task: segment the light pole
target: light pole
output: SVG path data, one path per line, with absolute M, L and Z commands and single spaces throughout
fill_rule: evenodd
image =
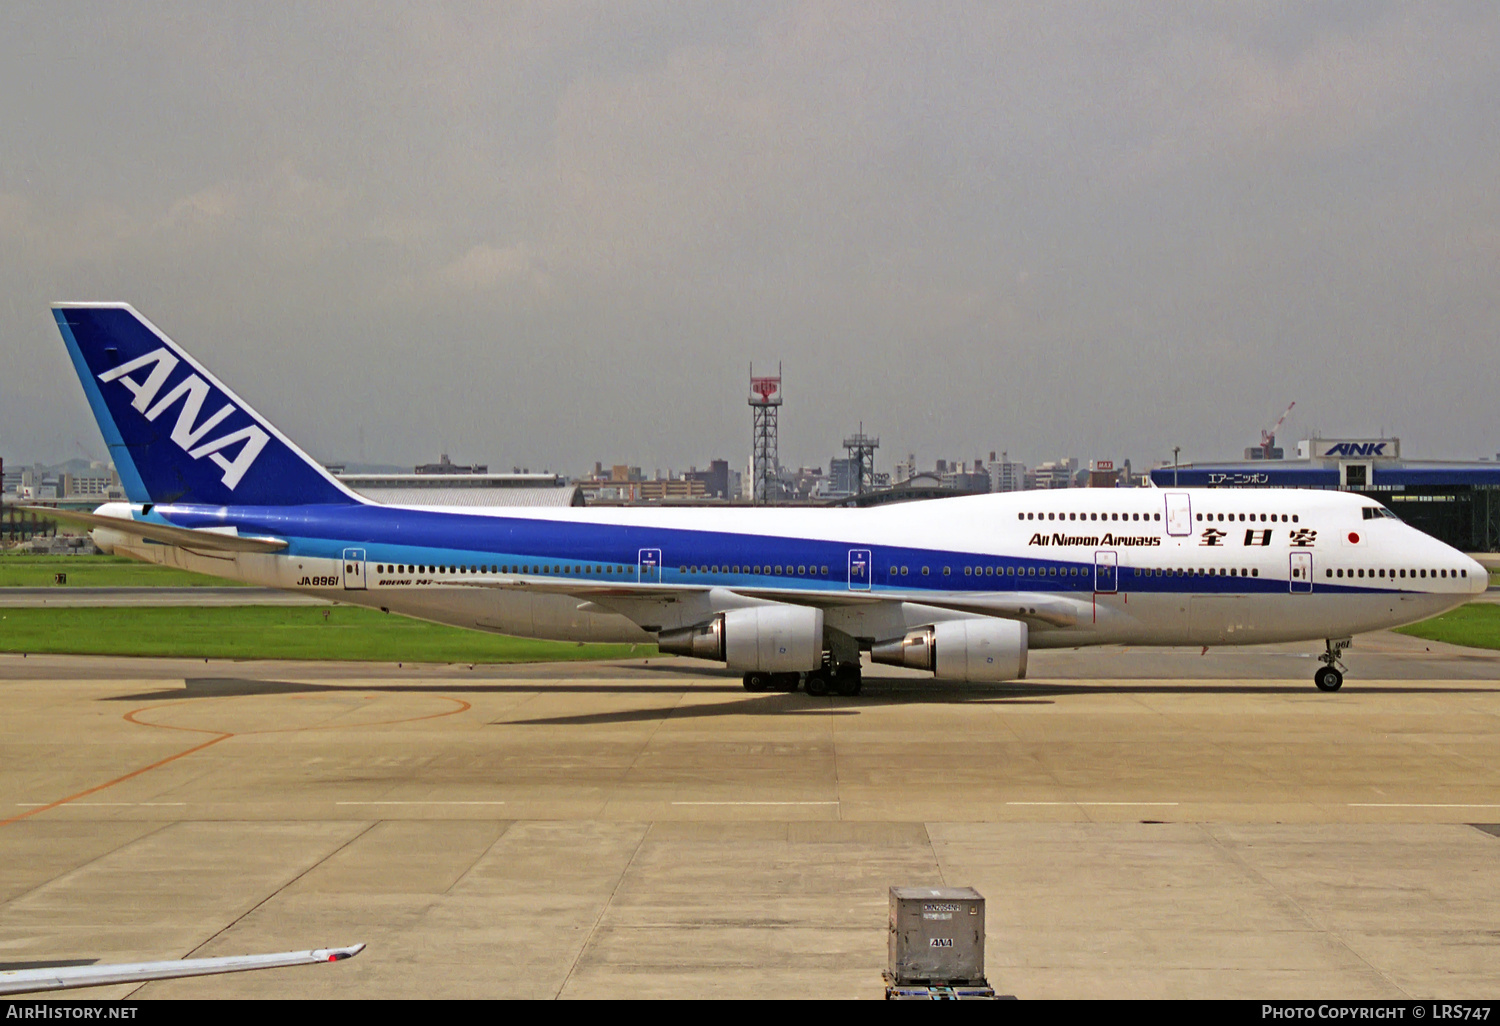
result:
M 1180 451 L 1180 446 L 1174 446 L 1174 460 L 1173 464 L 1174 474 L 1174 488 L 1178 486 L 1178 455 Z

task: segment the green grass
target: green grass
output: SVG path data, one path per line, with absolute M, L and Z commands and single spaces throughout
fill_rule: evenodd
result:
M 1492 603 L 1471 603 L 1439 616 L 1420 623 L 1397 629 L 1399 633 L 1434 641 L 1479 648 L 1500 649 L 1500 605 Z
M 11 552 L 0 554 L 0 587 L 146 587 L 237 586 L 235 582 L 173 568 L 144 563 L 122 557 L 108 556 L 69 556 Z M 66 573 L 68 584 L 60 586 L 53 584 L 56 573 Z
M 654 644 L 587 645 L 516 638 L 432 624 L 357 607 L 246 607 L 64 608 L 0 608 L 0 652 L 246 659 L 351 660 L 355 661 L 501 663 L 644 657 L 657 654 Z

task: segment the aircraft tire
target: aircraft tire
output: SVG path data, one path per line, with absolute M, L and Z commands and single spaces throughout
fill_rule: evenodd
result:
M 800 674 L 792 672 L 769 673 L 769 690 L 785 692 L 793 692 L 797 691 L 801 682 Z
M 832 680 L 835 693 L 841 696 L 851 697 L 859 695 L 862 688 L 862 678 L 860 673 L 857 669 L 851 672 L 841 672 Z
M 1316 672 L 1314 682 L 1318 689 L 1327 692 L 1337 692 L 1343 684 L 1343 674 L 1333 666 L 1325 666 Z
M 743 685 L 746 690 L 752 692 L 765 692 L 769 687 L 768 674 L 753 671 L 743 674 Z
M 830 690 L 830 681 L 826 672 L 820 670 L 807 673 L 804 685 L 804 689 L 808 695 L 818 697 L 827 695 Z

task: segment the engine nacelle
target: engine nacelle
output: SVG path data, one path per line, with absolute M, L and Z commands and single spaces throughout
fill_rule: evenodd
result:
M 969 681 L 1001 681 L 1024 679 L 1027 665 L 1028 631 L 1025 622 L 996 619 L 962 619 L 942 622 L 911 631 L 901 638 L 880 642 L 872 647 L 873 662 L 931 671 L 939 678 Z
M 785 605 L 771 605 L 729 610 L 702 624 L 659 632 L 658 647 L 662 652 L 726 662 L 730 668 L 745 671 L 794 672 L 818 669 L 822 665 L 824 613 L 820 609 Z

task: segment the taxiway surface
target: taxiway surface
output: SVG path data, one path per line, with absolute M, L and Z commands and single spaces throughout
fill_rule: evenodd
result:
M 1358 639 L 1342 693 L 1313 689 L 1311 648 L 1034 652 L 1026 684 L 956 686 L 874 672 L 859 699 L 744 693 L 736 677 L 678 661 L 485 668 L 0 656 L 0 965 L 79 958 L 121 961 L 368 943 L 360 958 L 332 965 L 76 992 L 88 996 L 619 997 L 880 997 L 888 886 L 895 884 L 974 885 L 988 898 L 987 963 L 992 984 L 1019 997 L 1493 997 L 1500 989 L 1500 781 L 1500 656 L 1384 634 Z

